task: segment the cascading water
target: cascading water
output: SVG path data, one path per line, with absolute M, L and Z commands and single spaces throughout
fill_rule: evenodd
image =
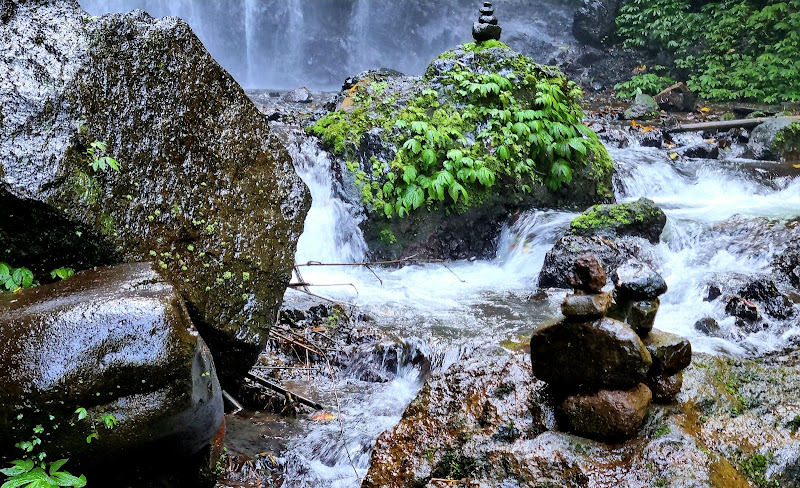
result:
M 643 196 L 657 201 L 669 218 L 660 243 L 653 250 L 658 268 L 670 287 L 664 296 L 655 327 L 688 337 L 697 351 L 738 355 L 774 350 L 800 332 L 800 327 L 790 322 L 772 323 L 766 329 L 752 334 L 737 333 L 733 320 L 716 304 L 702 301 L 708 284 L 716 279 L 728 280 L 731 274 L 750 275 L 764 271 L 775 252 L 786 244 L 785 223 L 800 216 L 800 179 L 762 179 L 746 162 L 692 159 L 672 161 L 663 150 L 636 146 L 609 150 L 617 166 L 616 195 L 619 201 L 633 200 Z M 495 260 L 451 263 L 448 268 L 435 264 L 413 265 L 398 269 L 376 269 L 382 284 L 365 268 L 306 268 L 305 281 L 322 284 L 349 283 L 355 286 L 325 287 L 324 295 L 355 305 L 408 344 L 409 357 L 420 351 L 432 360 L 432 370 L 441 370 L 481 344 L 494 343 L 529 332 L 536 323 L 555 314 L 562 293 L 543 298 L 531 298 L 545 255 L 577 214 L 565 212 L 532 210 L 503 230 Z M 420 369 L 407 363 L 388 384 L 365 384 L 345 375 L 337 383 L 344 394 L 342 412 L 346 436 L 334 424 L 317 428 L 307 437 L 294 442 L 286 455 L 287 486 L 354 487 L 360 485 L 347 456 L 348 451 L 360 478 L 368 470 L 369 454 L 378 434 L 394 425 L 421 385 Z M 298 250 L 298 262 L 360 262 L 366 249 L 357 229 L 359 216 L 334 194 L 329 158 L 313 142 L 305 141 L 292 149 L 298 171 L 311 188 L 313 203 Z M 694 329 L 694 323 L 705 316 L 719 320 L 725 338 L 707 336 Z
M 154 0 L 80 0 L 81 5 L 93 15 L 142 9 L 155 16 L 178 16 L 186 20 L 210 52 L 242 85 L 252 88 L 292 88 L 304 86 L 320 89 L 338 87 L 347 76 L 378 67 L 390 68 L 409 74 L 422 74 L 430 60 L 454 45 L 471 40 L 470 26 L 477 18 L 480 1 L 450 0 L 409 0 L 399 1 L 377 0 Z M 572 15 L 580 2 L 573 0 L 495 0 L 497 12 L 503 26 L 503 39 L 538 62 L 547 63 L 566 47 L 576 42 L 571 37 Z

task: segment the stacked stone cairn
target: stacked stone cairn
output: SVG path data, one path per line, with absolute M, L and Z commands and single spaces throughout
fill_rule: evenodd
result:
M 602 264 L 592 253 L 578 256 L 568 276 L 568 282 L 575 291 L 562 302 L 562 316 L 543 323 L 535 330 L 531 339 L 531 356 L 534 375 L 547 383 L 555 399 L 557 418 L 561 427 L 568 431 L 601 441 L 620 441 L 634 436 L 643 423 L 650 402 L 670 403 L 682 387 L 682 370 L 691 363 L 691 344 L 681 337 L 654 329 L 653 324 L 659 304 L 658 297 L 668 289 L 662 277 L 645 264 L 634 260 L 626 262 L 613 273 L 613 290 Z
M 498 20 L 496 16 L 494 16 L 494 9 L 491 2 L 484 2 L 483 6 L 480 10 L 479 20 L 473 24 L 472 35 L 476 42 L 481 42 L 493 39 L 494 40 L 499 40 L 501 35 L 502 29 L 498 24 Z

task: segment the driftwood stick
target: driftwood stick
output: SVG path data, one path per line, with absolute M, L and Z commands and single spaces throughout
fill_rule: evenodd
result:
M 232 415 L 236 415 L 245 408 L 231 395 L 226 391 L 222 389 L 222 394 L 224 399 L 234 408 Z
M 323 410 L 323 406 L 319 403 L 292 392 L 263 378 L 249 371 L 246 375 L 247 378 L 272 390 L 282 394 L 290 399 L 295 399 L 300 403 L 308 406 L 316 410 Z
M 673 133 L 704 130 L 725 130 L 733 128 L 746 127 L 753 127 L 765 122 L 776 117 L 759 117 L 761 118 L 741 119 L 726 121 L 720 121 L 686 124 L 682 124 L 675 128 L 671 129 L 667 129 L 667 132 Z M 778 117 L 796 121 L 800 121 L 800 116 L 787 116 L 785 117 Z
M 282 339 L 294 345 L 296 345 L 319 356 L 323 356 L 323 354 L 317 350 L 311 347 L 301 343 L 296 340 L 284 335 L 277 332 L 270 328 L 270 334 L 274 335 L 278 338 Z

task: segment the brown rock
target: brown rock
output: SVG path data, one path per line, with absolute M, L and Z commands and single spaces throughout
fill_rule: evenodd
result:
M 652 376 L 645 379 L 645 384 L 649 387 L 652 393 L 654 402 L 659 403 L 670 403 L 680 392 L 683 382 L 683 371 L 676 374 L 668 375 L 668 374 Z
M 580 256 L 576 259 L 572 270 L 567 273 L 567 282 L 573 289 L 583 291 L 590 293 L 599 293 L 605 285 L 607 281 L 607 276 L 602 264 L 594 254 L 588 253 Z
M 662 110 L 671 111 L 693 111 L 695 102 L 695 96 L 690 90 L 685 83 L 681 82 L 668 87 L 655 96 L 654 99 Z
M 627 316 L 626 323 L 641 336 L 645 335 L 653 329 L 654 322 L 660 303 L 660 299 L 657 299 L 640 301 L 632 303 L 631 308 Z
M 691 362 L 691 345 L 689 341 L 679 336 L 655 329 L 654 329 L 646 336 L 642 340 L 652 358 L 651 375 L 660 374 L 674 374 L 687 367 Z
M 531 350 L 532 366 L 534 375 L 557 389 L 572 391 L 577 387 L 625 389 L 630 388 L 644 379 L 652 361 L 648 352 L 635 332 L 626 325 L 613 319 L 603 318 L 598 320 L 577 322 L 560 318 L 545 322 L 534 331 L 531 340 Z
M 611 293 L 599 293 L 601 294 L 581 295 L 571 295 L 566 297 L 561 306 L 562 314 L 568 317 L 581 317 L 592 318 L 603 317 L 608 310 L 611 303 Z
M 617 440 L 633 437 L 641 426 L 652 399 L 652 393 L 645 384 L 641 383 L 629 390 L 601 390 L 596 393 L 575 395 L 566 398 L 559 406 L 558 410 L 567 429 L 571 431 L 592 438 L 600 440 Z

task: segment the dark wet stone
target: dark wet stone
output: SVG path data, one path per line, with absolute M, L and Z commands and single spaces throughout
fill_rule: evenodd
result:
M 493 15 L 482 15 L 479 19 L 479 23 L 497 25 L 498 23 L 498 18 Z
M 583 291 L 589 293 L 599 293 L 606 284 L 607 280 L 607 276 L 602 264 L 595 255 L 587 253 L 578 257 L 575 261 L 574 265 L 567 275 L 567 282 L 573 289 Z
M 652 398 L 652 393 L 646 385 L 641 383 L 629 390 L 601 390 L 593 394 L 581 394 L 568 397 L 559 405 L 560 423 L 564 424 L 566 430 L 599 440 L 608 441 L 622 440 L 634 436 L 642 425 Z
M 305 87 L 301 87 L 292 90 L 288 92 L 283 96 L 283 100 L 287 102 L 300 103 L 309 103 L 313 102 L 313 97 L 309 89 Z
M 784 278 L 796 288 L 800 288 L 800 245 L 794 243 L 775 256 L 771 264 L 776 274 Z
M 621 297 L 636 300 L 648 300 L 656 298 L 667 291 L 667 285 L 663 278 L 648 265 L 636 260 L 629 260 L 616 269 L 612 275 L 612 279 Z
M 570 295 L 566 297 L 561 306 L 562 314 L 567 317 L 574 318 L 578 318 L 582 317 L 589 318 L 595 318 L 604 316 L 609 308 L 611 301 L 611 293 L 598 293 L 600 294 L 580 295 Z
M 660 109 L 667 111 L 690 112 L 694 110 L 696 97 L 686 85 L 685 83 L 681 82 L 666 88 L 659 93 L 654 98 Z
M 606 237 L 634 236 L 646 239 L 653 243 L 657 243 L 666 223 L 666 215 L 653 201 L 645 198 L 641 198 L 635 202 L 620 204 L 595 205 L 584 212 L 573 220 L 570 225 L 570 232 L 579 235 L 598 235 Z
M 734 296 L 729 299 L 725 306 L 725 310 L 728 314 L 752 323 L 759 320 L 759 313 L 756 304 L 749 300 L 739 297 Z
M 792 300 L 780 291 L 773 280 L 756 278 L 738 291 L 739 295 L 744 299 L 757 302 L 762 305 L 763 310 L 769 315 L 780 320 L 785 320 L 793 316 L 795 313 Z
M 719 155 L 719 148 L 716 142 L 703 141 L 699 143 L 679 148 L 676 152 L 682 156 L 688 158 L 711 159 L 716 159 Z
M 502 30 L 501 26 L 486 23 L 474 22 L 472 29 L 472 35 L 476 42 L 483 42 L 489 40 L 499 40 L 501 36 Z
M 661 130 L 655 129 L 656 130 L 651 130 L 642 134 L 639 139 L 640 145 L 644 147 L 648 147 L 661 148 L 663 144 L 663 134 Z
M 481 16 L 492 16 L 494 13 L 494 8 L 491 6 L 484 6 L 479 9 Z
M 615 289 L 612 295 L 613 299 L 606 316 L 621 322 L 626 322 L 634 302 L 631 300 L 621 298 Z
M 128 463 L 134 454 L 166 455 L 175 463 L 201 450 L 214 436 L 223 419 L 222 396 L 210 352 L 189 319 L 183 300 L 174 288 L 160 277 L 148 263 L 136 263 L 82 272 L 65 281 L 9 294 L 0 293 L 0 424 L 0 455 L 18 455 L 13 443 L 30 439 L 33 426 L 40 424 L 46 428 L 45 451 L 53 455 L 94 462 L 111 458 Z M 101 413 L 113 413 L 119 424 L 112 430 L 101 429 L 98 438 L 88 445 L 85 439 L 93 429 L 92 424 L 102 425 Z M 86 421 L 68 425 L 79 406 L 86 408 L 88 415 Z
M 612 319 L 605 318 L 594 321 L 575 321 L 559 318 L 541 324 L 533 333 L 531 340 L 531 355 L 533 372 L 536 377 L 548 383 L 556 389 L 569 391 L 581 386 L 593 388 L 629 388 L 643 380 L 650 368 L 652 361 L 642 342 L 633 330 L 624 324 Z
M 710 336 L 718 336 L 720 331 L 720 327 L 717 321 L 710 317 L 705 317 L 705 318 L 698 320 L 694 325 L 695 330 Z
M 692 355 L 690 341 L 677 335 L 654 329 L 641 339 L 642 340 L 652 359 L 652 365 L 650 369 L 650 375 L 665 374 L 675 374 L 688 366 L 691 362 Z
M 4 119 L 0 132 L 0 249 L 10 249 L 16 265 L 48 271 L 61 266 L 83 269 L 95 265 L 148 260 L 157 261 L 159 274 L 170 279 L 185 298 L 194 321 L 213 353 L 222 378 L 235 378 L 248 370 L 267 340 L 269 326 L 274 323 L 294 262 L 295 249 L 310 199 L 281 142 L 270 135 L 268 123 L 234 80 L 212 58 L 187 24 L 174 16 L 156 20 L 142 11 L 89 18 L 75 0 L 20 2 L 0 30 L 0 81 L 4 87 L 0 96 Z M 121 164 L 121 172 L 93 172 L 86 151 L 94 141 L 105 141 L 109 154 Z
M 671 403 L 680 392 L 683 381 L 683 371 L 676 374 L 663 374 L 646 377 L 645 383 L 652 392 L 653 402 L 658 403 Z
M 645 335 L 652 330 L 658 309 L 661 302 L 657 297 L 656 299 L 633 302 L 625 320 L 628 325 L 641 336 Z
M 709 285 L 704 296 L 703 301 L 710 302 L 722 295 L 722 291 L 718 286 L 714 285 Z
M 572 30 L 573 34 L 577 40 L 585 44 L 596 46 L 602 45 L 613 38 L 617 29 L 615 21 L 621 0 L 584 0 L 582 7 L 575 12 L 573 19 L 573 25 Z
M 624 119 L 641 119 L 654 118 L 658 116 L 660 110 L 658 105 L 655 101 L 652 96 L 640 93 L 636 95 L 630 106 L 624 113 Z
M 583 254 L 590 253 L 596 256 L 602 263 L 607 274 L 614 272 L 618 267 L 629 259 L 643 254 L 643 246 L 647 241 L 628 238 L 624 239 L 616 239 L 612 241 L 596 236 L 588 236 L 568 234 L 560 238 L 550 251 L 546 254 L 538 284 L 539 288 L 570 288 L 566 278 L 576 259 Z

